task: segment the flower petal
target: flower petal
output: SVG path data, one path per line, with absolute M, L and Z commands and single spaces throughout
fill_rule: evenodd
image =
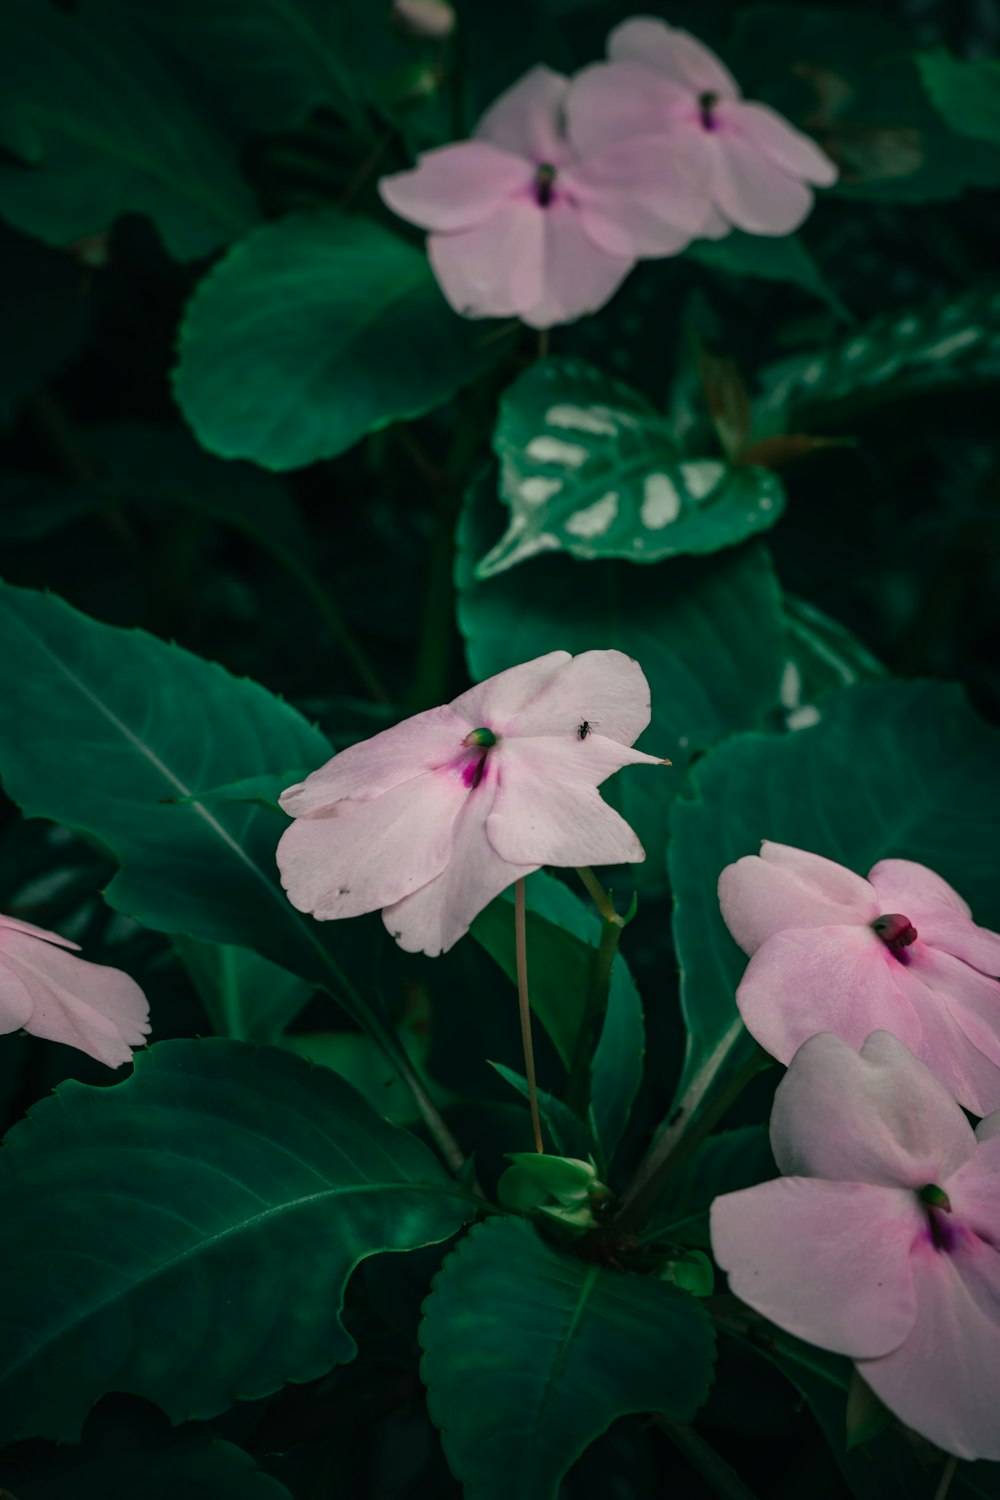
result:
M 432 234 L 427 244 L 430 262 L 446 299 L 459 314 L 471 318 L 522 316 L 538 302 L 543 293 L 545 270 L 545 212 L 529 197 L 505 201 L 490 218 L 476 227 L 450 234 Z
M 563 866 L 636 862 L 646 856 L 632 828 L 600 798 L 596 785 L 628 763 L 662 764 L 656 759 L 593 733 L 581 742 L 578 736 L 511 739 L 503 744 L 496 801 L 486 830 L 493 848 L 504 859 L 514 862 Z
M 323 814 L 343 799 L 369 800 L 434 768 L 449 763 L 460 751 L 462 741 L 474 725 L 464 722 L 449 705 L 423 712 L 342 751 L 300 783 L 288 787 L 279 798 L 282 809 L 294 818 Z
M 912 1192 L 860 1183 L 821 1181 L 813 1178 L 787 1177 L 714 1199 L 710 1216 L 712 1248 L 719 1265 L 728 1272 L 731 1291 L 782 1328 L 820 1347 L 856 1357 L 883 1354 L 898 1347 L 913 1328 L 916 1306 L 909 1267 L 909 1246 L 923 1223 L 919 1201 Z
M 678 115 L 690 110 L 690 93 L 681 86 L 661 77 L 648 67 L 629 63 L 598 63 L 584 69 L 574 77 L 566 102 L 567 133 L 574 150 L 583 161 L 599 156 L 620 145 L 628 145 L 639 138 L 650 135 L 662 136 L 673 129 Z
M 23 1028 L 31 1018 L 33 1007 L 33 1001 L 24 981 L 18 973 L 15 967 L 5 961 L 4 956 L 0 952 L 0 1034 L 7 1034 Z
M 792 177 L 821 186 L 830 186 L 838 179 L 837 167 L 812 139 L 794 127 L 777 112 L 760 103 L 734 101 L 723 106 L 719 114 L 726 128 L 732 128 L 757 152 L 769 159 L 772 164 Z
M 541 694 L 573 658 L 568 652 L 557 650 L 500 672 L 484 680 L 452 701 L 450 709 L 472 727 L 489 727 L 499 734 L 507 734 L 507 725 Z
M 759 856 L 746 856 L 725 868 L 719 879 L 718 893 L 724 921 L 738 944 L 751 955 L 769 938 L 788 928 L 804 928 L 833 925 L 867 925 L 879 915 L 879 902 L 867 882 L 841 865 L 817 855 L 765 839 Z
M 444 769 L 428 772 L 369 801 L 342 804 L 343 811 L 334 808 L 329 816 L 297 819 L 283 834 L 275 851 L 282 883 L 293 906 L 322 920 L 354 916 L 390 905 L 434 879 L 447 866 L 451 853 L 455 822 L 470 795 L 459 770 Z
M 817 1032 L 831 1032 L 858 1050 L 873 1031 L 889 1030 L 918 1056 L 923 1056 L 924 1031 L 913 1005 L 912 987 L 901 988 L 905 971 L 866 927 L 823 926 L 807 930 L 787 930 L 768 939 L 752 957 L 735 998 L 748 1030 L 770 1054 L 788 1064 L 800 1046 Z
M 802 223 L 812 209 L 813 195 L 809 188 L 777 167 L 739 135 L 720 131 L 711 137 L 715 145 L 714 197 L 717 205 L 734 225 L 751 233 L 776 236 L 790 233 Z
M 700 232 L 711 203 L 712 162 L 703 133 L 689 130 L 666 135 L 640 137 L 620 144 L 567 171 L 566 177 L 587 233 L 594 242 L 609 252 L 644 257 L 680 253 Z
M 573 657 L 565 656 L 563 663 L 538 692 L 508 722 L 505 733 L 511 737 L 575 735 L 584 721 L 591 722 L 602 738 L 630 746 L 649 724 L 651 712 L 649 684 L 638 662 L 617 649 L 585 651 Z
M 563 112 L 570 85 L 568 78 L 540 65 L 533 68 L 497 98 L 475 128 L 475 138 L 490 142 L 504 150 L 536 163 L 562 164 L 567 158 L 567 145 L 562 132 Z
M 1000 975 L 1000 935 L 973 923 L 969 906 L 951 886 L 933 871 L 914 861 L 892 859 L 879 862 L 868 875 L 878 894 L 882 911 L 900 912 L 908 916 L 917 928 L 920 939 L 989 975 Z
M 918 1189 L 930 1183 L 940 1184 L 976 1153 L 976 1138 L 965 1116 L 943 1085 L 899 1040 L 883 1030 L 868 1037 L 859 1053 L 833 1034 L 818 1034 L 803 1042 L 775 1094 L 770 1126 L 772 1150 L 779 1169 L 786 1174 Z
M 946 1188 L 955 1220 L 1000 1251 L 1000 1136 L 997 1132 L 1000 1127 L 1000 1114 L 989 1117 L 997 1123 L 984 1132 L 981 1125 L 976 1132 L 977 1147 L 973 1156 L 948 1178 Z
M 532 163 L 483 141 L 468 141 L 442 147 L 422 154 L 415 169 L 385 176 L 379 180 L 378 189 L 383 201 L 402 218 L 425 229 L 448 232 L 479 226 L 507 199 L 520 191 L 529 191 L 536 170 Z
M 66 949 L 80 951 L 80 945 L 54 932 L 21 920 L 0 914 L 0 945 L 2 945 L 4 931 L 17 932 L 40 939 Z
M 32 1001 L 32 1013 L 23 1025 L 32 1035 L 69 1045 L 85 1052 L 113 1069 L 131 1060 L 133 1047 L 142 1046 L 149 1029 L 148 1004 L 141 988 L 130 976 L 114 968 L 90 963 L 62 949 L 24 934 L 14 934 L 4 942 L 3 959 L 22 982 Z
M 613 253 L 597 245 L 587 233 L 578 210 L 563 199 L 544 212 L 544 274 L 540 298 L 521 313 L 523 321 L 533 328 L 545 328 L 574 321 L 583 315 L 597 311 L 609 301 L 634 265 L 634 255 Z
M 739 87 L 732 75 L 715 55 L 690 33 L 650 17 L 636 17 L 621 24 L 610 33 L 608 40 L 608 55 L 614 61 L 638 63 L 682 84 L 696 93 L 711 92 L 724 99 L 739 98 Z
M 938 951 L 919 941 L 913 945 L 909 974 L 921 981 L 934 996 L 939 1005 L 949 1012 L 969 1040 L 998 1067 L 1000 1067 L 1000 981 L 987 976 L 947 953 Z
M 1000 1459 L 1000 1424 L 997 1419 L 997 1392 L 1000 1387 L 1000 1253 L 975 1241 L 944 1254 L 927 1241 L 914 1249 L 912 1263 L 916 1310 L 915 1324 L 906 1340 L 885 1357 L 864 1361 L 859 1367 L 861 1375 L 890 1410 L 909 1426 L 946 1451 L 966 1459 Z
M 486 837 L 486 823 L 494 803 L 497 782 L 491 779 L 469 796 L 454 826 L 454 840 L 449 861 L 441 873 L 418 891 L 382 911 L 386 929 L 405 950 L 435 956 L 449 949 L 465 934 L 474 918 L 499 894 L 518 879 L 533 873 L 539 866 L 510 864 L 499 857 Z

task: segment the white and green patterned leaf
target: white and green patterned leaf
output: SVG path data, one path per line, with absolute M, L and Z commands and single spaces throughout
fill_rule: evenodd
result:
M 685 457 L 674 440 L 668 422 L 639 393 L 578 360 L 549 359 L 536 364 L 511 386 L 504 398 L 493 443 L 500 461 L 500 496 L 511 512 L 506 534 L 477 565 L 476 577 L 487 578 L 540 553 L 561 551 L 581 559 L 621 558 L 646 564 L 682 554 L 709 553 L 737 543 L 772 526 L 783 510 L 784 494 L 780 479 L 766 470 L 733 466 L 716 457 Z

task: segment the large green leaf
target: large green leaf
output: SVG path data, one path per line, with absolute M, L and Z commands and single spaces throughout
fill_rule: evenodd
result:
M 159 1404 L 174 1421 L 212 1416 L 239 1399 L 260 1399 L 289 1381 L 308 1381 L 355 1354 L 355 1343 L 339 1321 L 346 1280 L 360 1260 L 379 1251 L 408 1249 L 445 1240 L 474 1212 L 474 1203 L 416 1139 L 382 1120 L 342 1081 L 283 1052 L 224 1040 L 166 1042 L 137 1055 L 134 1075 L 120 1086 L 97 1089 L 67 1082 L 8 1134 L 0 1159 L 5 1215 L 18 1229 L 0 1247 L 6 1326 L 0 1345 L 0 1442 L 31 1435 L 75 1438 L 92 1403 L 110 1389 L 141 1395 Z
M 631 1412 L 661 1411 L 687 1422 L 708 1393 L 714 1354 L 711 1323 L 694 1297 L 662 1282 L 605 1270 L 564 1253 L 542 1240 L 525 1220 L 497 1218 L 472 1230 L 446 1261 L 425 1304 L 420 1334 L 424 1352 L 421 1368 L 433 1420 L 440 1426 L 446 1455 L 469 1500 L 551 1500 L 571 1463 L 618 1417 Z
M 232 252 L 204 279 L 188 308 L 182 331 L 175 381 L 176 397 L 202 445 L 226 458 L 247 457 L 271 469 L 292 469 L 342 452 L 364 435 L 393 421 L 416 416 L 442 403 L 501 353 L 495 326 L 461 319 L 445 304 L 423 251 L 374 222 L 330 211 L 313 216 L 296 216 L 258 230 Z
M 959 134 L 1000 146 L 1000 65 L 994 58 L 983 57 L 971 62 L 960 61 L 940 49 L 929 53 L 918 54 L 917 60 L 924 83 L 931 98 L 951 129 Z
M 478 680 L 558 647 L 572 652 L 617 647 L 638 660 L 651 684 L 653 717 L 639 747 L 672 760 L 673 768 L 627 770 L 603 785 L 602 793 L 636 829 L 647 851 L 647 863 L 628 867 L 618 884 L 651 887 L 664 883 L 662 852 L 666 839 L 669 806 L 692 756 L 735 730 L 752 727 L 776 701 L 785 658 L 779 589 L 766 551 L 754 547 L 728 550 L 710 559 L 676 559 L 665 570 L 607 561 L 584 565 L 568 557 L 541 558 L 486 581 L 476 581 L 473 567 L 495 536 L 496 510 L 491 477 L 486 475 L 469 491 L 459 530 L 458 615 L 471 674 Z
M 265 1043 L 276 1040 L 303 1009 L 313 993 L 313 986 L 249 949 L 225 944 L 206 944 L 179 935 L 175 940 L 176 951 L 187 969 L 201 998 L 215 1034 L 233 1039 Z
M 286 1486 L 257 1469 L 249 1453 L 199 1427 L 171 1429 L 162 1416 L 152 1411 L 129 1412 L 127 1420 L 100 1410 L 88 1421 L 82 1445 L 43 1449 L 37 1443 L 4 1456 L 0 1478 L 15 1491 L 16 1500 L 119 1500 L 140 1485 L 143 1500 L 220 1500 L 291 1500 Z
M 122 213 L 145 213 L 153 219 L 169 251 L 181 258 L 201 257 L 245 232 L 258 216 L 253 196 L 240 172 L 237 150 L 187 79 L 172 72 L 122 15 L 104 19 L 33 0 L 8 0 L 0 10 L 0 46 L 6 66 L 4 94 L 0 106 L 0 143 L 18 160 L 0 162 L 0 211 L 12 224 L 57 246 L 105 229 Z
M 922 391 L 997 381 L 1000 377 L 1000 289 L 991 287 L 885 314 L 831 346 L 770 365 L 762 373 L 763 390 L 755 405 L 754 436 L 792 428 L 801 430 L 819 422 L 842 421 L 874 405 Z
M 732 466 L 716 458 L 682 456 L 667 421 L 639 393 L 580 360 L 550 359 L 534 363 L 505 393 L 493 442 L 500 462 L 500 496 L 511 512 L 506 534 L 477 565 L 476 577 L 484 580 L 542 552 L 562 551 L 583 559 L 618 558 L 647 563 L 684 554 L 714 552 L 773 526 L 785 505 L 782 482 L 768 470 Z
M 746 1054 L 750 1040 L 738 1025 L 734 993 L 747 961 L 722 922 L 716 890 L 721 869 L 743 855 L 757 853 L 762 838 L 782 842 L 831 858 L 863 875 L 882 857 L 915 859 L 937 871 L 970 902 L 977 920 L 990 927 L 1000 926 L 1000 898 L 996 878 L 996 850 L 1000 836 L 1000 785 L 997 775 L 1000 734 L 976 717 L 959 688 L 930 682 L 891 682 L 862 684 L 824 699 L 815 726 L 781 738 L 749 735 L 732 739 L 706 756 L 693 774 L 694 797 L 674 804 L 669 862 L 675 899 L 674 934 L 682 978 L 682 1004 L 690 1035 L 684 1082 L 726 1038 L 732 1066 Z
M 250 681 L 231 678 L 222 668 L 148 635 L 98 624 L 51 596 L 0 584 L 0 772 L 5 792 L 30 816 L 44 816 L 80 829 L 103 841 L 121 864 L 105 893 L 112 905 L 153 929 L 254 949 L 312 982 L 338 983 L 340 975 L 328 948 L 338 937 L 291 908 L 278 884 L 273 850 L 285 822 L 279 813 L 253 802 L 182 801 L 201 789 L 291 766 L 315 766 L 330 756 L 328 741 L 291 707 Z

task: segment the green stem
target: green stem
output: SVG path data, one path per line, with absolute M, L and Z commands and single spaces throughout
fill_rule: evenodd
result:
M 541 1131 L 531 1027 L 531 1019 L 527 969 L 525 881 L 522 877 L 515 884 L 515 929 L 516 965 L 521 1031 L 532 1124 L 536 1152 L 544 1154 Z
M 611 919 L 603 919 L 599 945 L 592 964 L 586 1003 L 575 1042 L 565 1093 L 565 1101 L 582 1119 L 586 1119 L 590 1104 L 592 1059 L 599 1024 L 606 1011 L 614 961 L 618 950 L 623 921 L 616 912 Z
M 654 1419 L 656 1424 L 671 1440 L 692 1466 L 706 1481 L 714 1493 L 723 1500 L 757 1500 L 754 1495 L 731 1467 L 692 1426 L 674 1420 L 659 1412 Z
M 576 867 L 576 872 L 596 905 L 603 919 L 608 922 L 617 922 L 624 926 L 624 921 L 619 917 L 609 896 L 589 867 Z
M 664 1185 L 708 1135 L 760 1068 L 770 1059 L 756 1044 L 752 1054 L 708 1107 L 701 1109 L 744 1024 L 737 1018 L 693 1077 L 688 1088 L 647 1151 L 623 1200 L 623 1205 L 616 1221 L 616 1228 L 627 1233 L 636 1232 L 642 1225 L 649 1210 L 661 1193 Z
M 934 1496 L 934 1500 L 945 1500 L 949 1490 L 957 1468 L 958 1459 L 952 1454 L 947 1460 Z

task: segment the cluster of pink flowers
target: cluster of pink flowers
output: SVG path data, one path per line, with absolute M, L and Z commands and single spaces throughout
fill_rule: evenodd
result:
M 861 1377 L 900 1420 L 959 1458 L 1000 1460 L 996 1394 L 1000 1387 L 1000 981 L 1000 935 L 977 927 L 963 898 L 933 871 L 908 860 L 886 859 L 865 878 L 814 854 L 765 841 L 759 856 L 747 856 L 724 870 L 718 883 L 722 912 L 731 932 L 751 958 L 735 998 L 751 1035 L 789 1068 L 775 1096 L 770 1139 L 782 1179 L 717 1198 L 712 1209 L 712 1246 L 734 1292 L 753 1308 L 794 1335 L 852 1358 Z M 985 1118 L 973 1132 L 960 1105 Z
M 767 106 L 742 100 L 738 84 L 718 58 L 687 32 L 640 16 L 618 26 L 608 38 L 608 62 L 587 67 L 572 80 L 538 65 L 498 99 L 481 119 L 472 139 L 424 153 L 415 169 L 386 177 L 378 184 L 384 201 L 403 218 L 429 231 L 428 254 L 442 290 L 454 309 L 468 317 L 519 317 L 536 329 L 569 322 L 604 305 L 639 259 L 677 254 L 698 237 L 720 238 L 735 226 L 753 234 L 784 235 L 795 229 L 811 211 L 813 186 L 830 186 L 837 168 L 813 142 Z

